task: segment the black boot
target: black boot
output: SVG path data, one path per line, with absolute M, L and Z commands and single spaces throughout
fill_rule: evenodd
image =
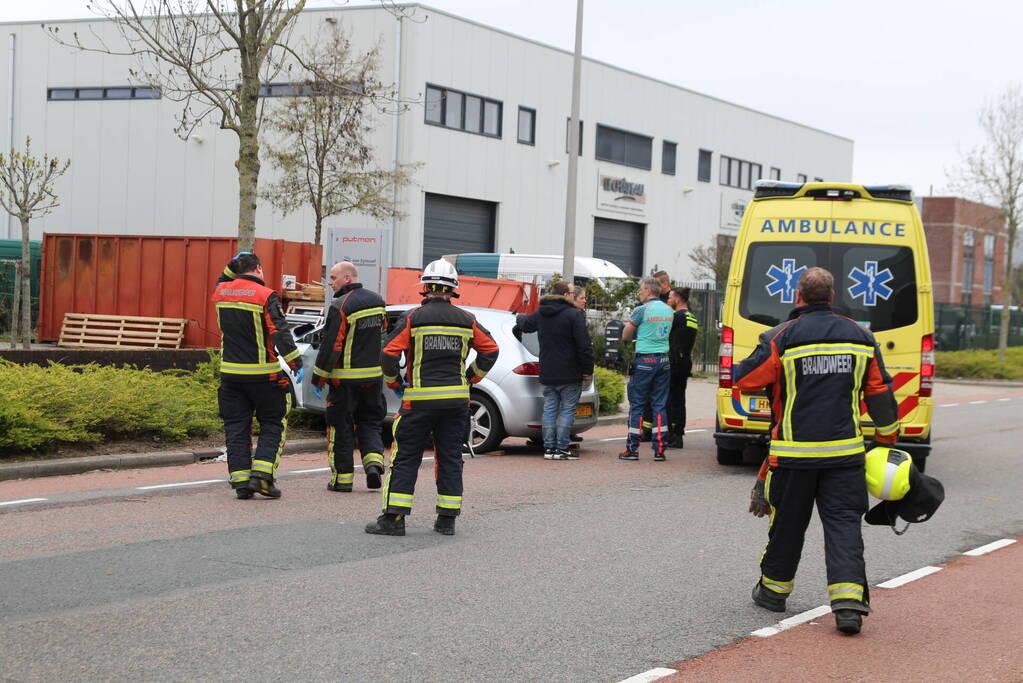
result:
M 365 468 L 367 489 L 380 489 L 382 484 L 381 476 L 384 471 L 382 466 L 377 464 L 371 464 Z
M 839 609 L 834 612 L 837 630 L 843 633 L 851 635 L 860 634 L 862 623 L 862 616 L 860 612 L 850 609 Z
M 405 536 L 405 522 L 404 515 L 399 515 L 388 513 L 384 513 L 378 517 L 376 521 L 365 526 L 365 533 L 380 535 Z
M 764 587 L 759 579 L 752 592 L 752 599 L 755 604 L 770 611 L 782 613 L 786 611 L 786 598 Z
M 248 488 L 253 492 L 258 493 L 266 497 L 273 498 L 280 498 L 282 494 L 280 489 L 275 486 L 273 481 L 253 476 L 249 479 Z
M 234 489 L 237 498 L 241 500 L 247 500 L 253 498 L 253 492 L 246 484 L 241 487 Z
M 443 515 L 438 515 L 434 525 L 434 529 L 435 531 L 444 535 L 455 535 L 455 523 L 456 517 Z

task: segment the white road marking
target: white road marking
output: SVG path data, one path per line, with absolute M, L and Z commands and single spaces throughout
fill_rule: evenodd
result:
M 19 499 L 0 502 L 0 506 L 5 506 L 22 504 L 45 501 L 48 498 L 36 497 L 34 498 Z
M 969 404 L 973 405 L 980 404 L 984 404 L 988 402 L 987 400 L 977 400 L 973 401 L 970 401 Z
M 706 429 L 692 429 L 690 430 L 685 430 L 686 435 L 687 434 L 691 433 L 704 432 L 708 430 Z
M 752 636 L 759 637 L 770 637 L 790 628 L 810 621 L 831 612 L 831 605 L 823 605 L 786 618 L 772 626 L 759 629 L 751 633 Z
M 673 674 L 678 672 L 674 669 L 659 667 L 647 671 L 624 680 L 619 683 L 648 683 Z
M 625 440 L 627 439 L 626 435 L 621 437 L 613 437 L 600 439 L 597 441 L 601 442 L 616 441 L 621 440 Z
M 297 470 L 285 470 L 281 472 L 288 473 L 314 473 L 319 472 L 330 471 L 330 467 L 322 467 L 320 468 L 307 469 Z M 356 467 L 361 467 L 360 465 Z
M 215 483 L 224 483 L 226 479 L 216 479 L 212 480 L 203 480 L 188 482 L 172 483 L 168 484 L 152 485 L 136 487 L 137 490 L 152 490 L 157 489 L 201 485 Z
M 1010 545 L 1016 542 L 1015 539 L 1001 539 L 963 553 L 964 555 L 971 556 L 979 556 Z
M 876 588 L 895 588 L 934 573 L 941 571 L 941 567 L 926 566 L 881 583 L 877 584 Z
M 939 404 L 939 407 L 955 407 L 961 405 L 958 403 L 948 403 L 944 404 Z
M 996 402 L 1005 402 L 1013 400 L 1010 398 L 998 398 L 1000 399 L 995 399 Z

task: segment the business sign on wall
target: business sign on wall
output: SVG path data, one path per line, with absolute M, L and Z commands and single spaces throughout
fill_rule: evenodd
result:
M 362 229 L 330 228 L 328 232 L 327 259 L 328 276 L 330 267 L 340 261 L 351 261 L 359 270 L 360 282 L 367 288 L 385 295 L 386 281 L 386 271 L 390 264 L 389 234 L 383 230 L 370 228 Z
M 722 192 L 721 196 L 720 217 L 720 228 L 738 231 L 749 200 L 744 196 L 739 196 L 732 194 Z
M 597 210 L 616 212 L 642 218 L 646 216 L 646 193 L 644 184 L 630 181 L 625 177 L 611 175 L 598 173 Z

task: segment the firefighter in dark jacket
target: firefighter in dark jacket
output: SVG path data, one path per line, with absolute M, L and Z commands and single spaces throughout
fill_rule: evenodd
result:
M 683 448 L 686 419 L 686 394 L 688 379 L 691 375 L 692 367 L 692 352 L 699 327 L 697 317 L 687 308 L 691 291 L 690 287 L 677 287 L 669 290 L 667 302 L 675 312 L 669 337 L 669 351 L 671 359 L 670 381 L 667 413 L 669 430 L 668 435 L 668 447 Z
M 313 373 L 314 392 L 322 398 L 322 388 L 329 384 L 325 415 L 327 425 L 327 453 L 332 476 L 326 488 L 338 492 L 353 491 L 354 471 L 353 451 L 357 437 L 368 489 L 379 489 L 384 468 L 383 447 L 380 431 L 386 408 L 382 393 L 382 373 L 380 365 L 381 336 L 386 326 L 386 312 L 384 300 L 376 293 L 363 287 L 359 281 L 357 268 L 350 262 L 342 261 L 330 268 L 329 283 L 334 292 L 334 298 L 329 309 Z
M 399 536 L 405 535 L 405 516 L 411 513 L 415 485 L 424 450 L 432 438 L 435 452 L 437 497 L 435 531 L 447 535 L 454 535 L 456 518 L 462 506 L 462 445 L 468 437 L 470 385 L 481 381 L 498 357 L 498 346 L 488 331 L 475 320 L 474 316 L 450 303 L 458 284 L 457 272 L 448 261 L 440 260 L 428 264 L 421 277 L 425 298 L 421 306 L 410 310 L 401 318 L 389 335 L 380 356 L 385 382 L 403 400 L 393 428 L 394 440 L 390 469 L 383 487 L 383 514 L 366 528 L 366 533 Z M 466 371 L 465 360 L 470 348 L 476 351 L 476 358 Z M 404 376 L 399 376 L 399 363 L 403 354 L 405 358 Z
M 812 267 L 798 281 L 797 307 L 785 322 L 762 334 L 757 349 L 735 369 L 734 382 L 740 391 L 751 392 L 771 387 L 772 425 L 768 466 L 753 491 L 750 509 L 755 515 L 771 514 L 767 546 L 761 560 L 761 575 L 752 592 L 755 604 L 775 612 L 784 612 L 786 598 L 791 593 L 808 523 L 816 501 L 824 532 L 829 599 L 839 631 L 859 634 L 863 615 L 870 613 L 860 521 L 868 506 L 864 469 L 865 448 L 860 427 L 860 407 L 862 399 L 874 424 L 876 443 L 895 443 L 899 430 L 897 406 L 879 348 L 872 334 L 859 324 L 832 311 L 833 277 L 826 269 Z
M 230 262 L 219 279 L 211 300 L 215 305 L 222 336 L 221 382 L 218 394 L 220 412 L 224 425 L 230 484 L 239 499 L 251 499 L 254 492 L 276 499 L 282 494 L 275 484 L 277 468 L 286 437 L 288 413 L 292 404 L 292 382 L 278 360 L 282 359 L 295 374 L 295 382 L 302 383 L 302 361 L 281 309 L 278 293 L 265 285 L 259 258 L 253 253 L 241 252 Z M 253 414 L 259 423 L 260 431 L 254 454 L 251 445 Z

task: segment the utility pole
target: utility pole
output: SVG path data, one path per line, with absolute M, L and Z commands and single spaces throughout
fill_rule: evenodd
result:
M 566 200 L 566 215 L 563 257 L 563 278 L 570 284 L 574 283 L 574 272 L 578 170 L 579 143 L 580 137 L 579 125 L 582 33 L 584 0 L 577 0 L 577 8 L 571 111 L 569 122 L 569 161 Z

